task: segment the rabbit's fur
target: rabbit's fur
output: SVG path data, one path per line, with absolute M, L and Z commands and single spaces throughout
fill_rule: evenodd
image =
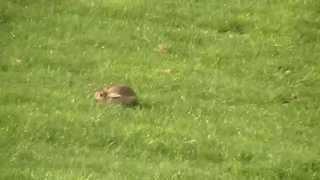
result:
M 113 86 L 109 86 L 102 89 L 104 90 L 97 91 L 95 94 L 95 97 L 96 101 L 102 103 L 115 104 L 119 104 L 127 106 L 133 106 L 138 104 L 138 100 L 135 92 L 129 86 L 123 85 L 111 85 Z

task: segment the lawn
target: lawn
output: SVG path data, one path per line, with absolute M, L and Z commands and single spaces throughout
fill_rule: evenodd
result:
M 286 179 L 291 180 L 320 179 L 320 1 L 316 0 L 161 0 L 0 0 L 0 180 L 102 180 L 107 179 L 152 180 L 213 180 Z M 142 105 L 137 108 L 125 108 L 117 106 L 100 106 L 94 102 L 94 92 L 105 85 L 114 83 L 127 84 L 136 90 Z

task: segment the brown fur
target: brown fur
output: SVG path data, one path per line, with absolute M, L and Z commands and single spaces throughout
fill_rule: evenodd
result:
M 138 102 L 136 94 L 131 88 L 125 85 L 114 85 L 107 87 L 103 88 L 103 90 L 97 91 L 95 94 L 95 98 L 97 102 L 102 103 L 115 104 L 119 104 L 127 106 L 133 106 L 138 104 Z

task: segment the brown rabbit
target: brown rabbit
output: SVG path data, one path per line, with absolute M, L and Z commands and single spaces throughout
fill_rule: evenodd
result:
M 95 98 L 97 102 L 107 103 L 114 104 L 119 104 L 127 106 L 133 106 L 138 104 L 137 96 L 136 95 L 134 91 L 129 87 L 125 85 L 111 85 L 113 86 L 106 87 L 102 90 L 95 93 Z

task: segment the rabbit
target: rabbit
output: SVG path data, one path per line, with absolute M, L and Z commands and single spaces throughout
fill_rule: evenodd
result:
M 138 100 L 136 94 L 133 90 L 133 89 L 128 86 L 124 85 L 113 85 L 103 88 L 103 90 L 97 91 L 95 94 L 95 98 L 97 102 L 103 103 L 114 104 L 118 104 L 126 106 L 133 106 L 138 105 Z

